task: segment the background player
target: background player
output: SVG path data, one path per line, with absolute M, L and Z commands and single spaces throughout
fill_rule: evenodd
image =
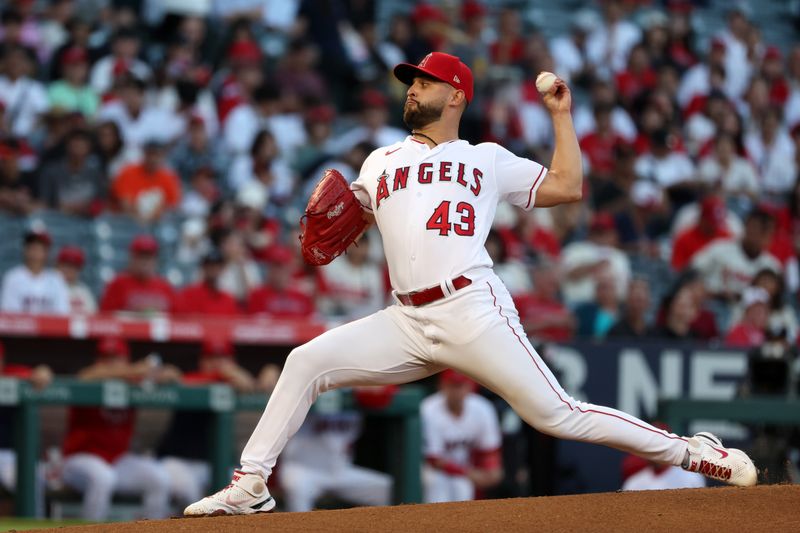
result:
M 116 409 L 92 407 L 72 407 L 69 411 L 63 450 L 64 457 L 63 478 L 65 483 L 83 493 L 83 519 L 95 521 L 107 520 L 113 493 L 141 494 L 143 503 L 143 516 L 149 518 L 165 518 L 168 514 L 170 483 L 167 471 L 161 468 L 155 459 L 129 452 L 135 424 L 135 410 L 128 408 Z M 131 363 L 128 344 L 119 337 L 105 337 L 99 342 L 96 362 L 80 371 L 77 378 L 85 380 L 121 379 L 137 383 L 146 378 L 151 378 L 160 383 L 178 381 L 180 374 L 177 368 L 166 365 L 155 369 L 147 358 Z
M 501 481 L 503 475 L 500 451 L 502 440 L 497 413 L 489 400 L 475 393 L 476 383 L 463 375 L 448 368 L 440 374 L 440 390 L 423 401 L 421 407 L 424 441 L 425 466 L 423 470 L 424 502 L 438 502 L 472 500 L 476 490 L 491 488 Z
M 583 186 L 580 150 L 572 122 L 570 92 L 563 80 L 556 80 L 542 97 L 554 123 L 555 147 L 550 170 L 490 142 L 474 146 L 458 138 L 459 121 L 473 95 L 472 72 L 457 57 L 437 52 L 428 55 L 417 65 L 399 64 L 394 75 L 409 86 L 403 118 L 413 133 L 404 140 L 375 151 L 367 158 L 351 190 L 381 231 L 396 305 L 329 331 L 292 351 L 263 415 L 241 456 L 242 467 L 228 487 L 186 508 L 185 515 L 245 514 L 269 511 L 276 505 L 265 483 L 288 439 L 299 429 L 317 395 L 337 387 L 402 383 L 420 379 L 452 366 L 503 397 L 525 421 L 544 433 L 563 438 L 603 444 L 664 464 L 678 465 L 738 485 L 754 485 L 757 472 L 749 458 L 742 451 L 722 448 L 717 438 L 703 433 L 690 438 L 676 436 L 614 409 L 579 402 L 567 395 L 531 345 L 520 324 L 511 296 L 491 269 L 492 264 L 484 245 L 500 199 L 526 209 L 552 206 L 581 199 Z M 345 208 L 344 199 L 327 210 L 330 227 Z M 304 244 L 306 258 L 316 254 L 310 243 L 320 243 L 306 229 Z M 324 198 L 327 180 L 323 180 L 311 200 Z

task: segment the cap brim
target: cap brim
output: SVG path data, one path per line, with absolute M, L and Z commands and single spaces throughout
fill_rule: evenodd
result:
M 423 75 L 445 83 L 447 83 L 445 80 L 425 69 L 413 64 L 405 63 L 400 63 L 393 70 L 394 75 L 398 80 L 407 85 L 412 85 L 414 78 Z

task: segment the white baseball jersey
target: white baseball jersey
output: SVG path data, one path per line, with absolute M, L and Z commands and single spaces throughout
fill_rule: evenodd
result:
M 36 276 L 25 265 L 19 265 L 9 270 L 4 276 L 0 296 L 0 311 L 33 314 L 68 314 L 70 310 L 69 290 L 61 274 L 54 270 L 46 269 Z
M 493 406 L 487 399 L 479 395 L 472 393 L 465 398 L 463 411 L 458 418 L 448 410 L 443 393 L 435 393 L 424 400 L 421 405 L 421 412 L 424 440 L 424 454 L 429 457 L 435 457 L 462 466 L 469 466 L 472 451 L 491 451 L 500 448 L 502 440 L 498 418 Z
M 405 140 L 374 151 L 366 160 L 357 179 L 351 186 L 362 205 L 374 214 L 382 236 L 392 285 L 398 292 L 408 292 L 433 286 L 479 267 L 492 267 L 492 262 L 484 246 L 499 201 L 503 200 L 528 210 L 534 206 L 537 191 L 547 173 L 545 167 L 533 161 L 519 157 L 495 143 L 483 143 L 474 146 L 463 140 L 448 141 L 432 148 L 409 135 Z

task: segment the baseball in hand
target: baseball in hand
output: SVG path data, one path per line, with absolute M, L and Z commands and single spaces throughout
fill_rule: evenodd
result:
M 541 71 L 535 80 L 536 87 L 540 94 L 547 94 L 550 90 L 557 79 L 556 75 L 550 72 L 546 71 Z

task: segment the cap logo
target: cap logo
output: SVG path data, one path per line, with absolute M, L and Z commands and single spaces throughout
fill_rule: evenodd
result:
M 459 83 L 460 85 L 461 81 L 460 78 L 456 75 L 454 75 L 453 80 L 455 83 Z
M 432 55 L 432 53 L 429 53 L 421 60 L 418 66 L 421 67 L 425 67 L 426 64 Z

